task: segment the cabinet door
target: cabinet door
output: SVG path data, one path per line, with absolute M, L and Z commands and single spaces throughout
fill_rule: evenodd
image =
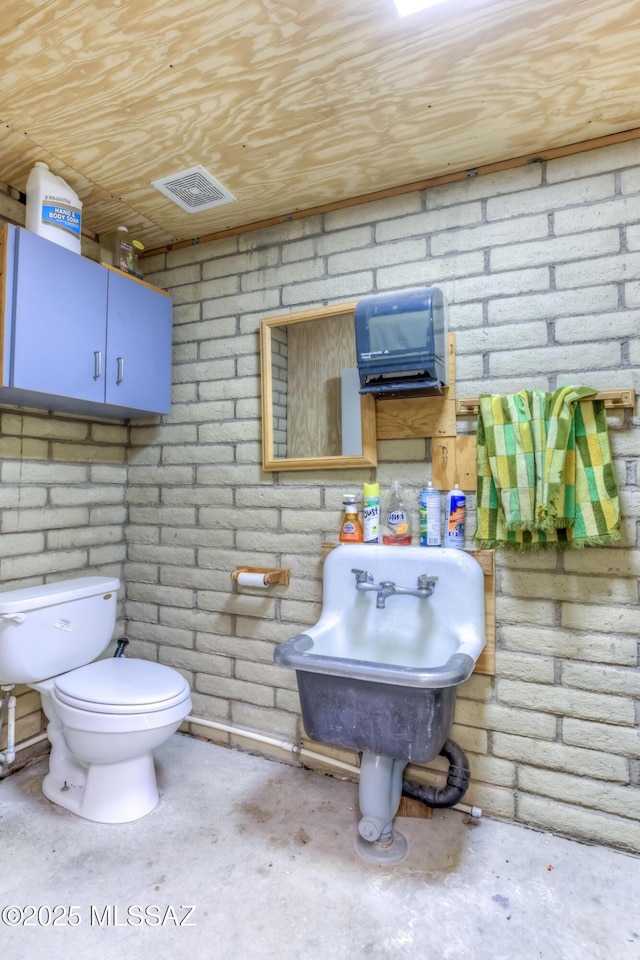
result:
M 113 271 L 109 271 L 107 322 L 106 403 L 150 413 L 170 413 L 171 387 L 171 340 L 172 302 L 169 297 L 145 284 Z
M 10 386 L 47 394 L 104 402 L 104 377 L 99 369 L 105 358 L 107 273 L 101 266 L 32 233 L 20 229 L 18 239 L 13 308 L 13 342 Z

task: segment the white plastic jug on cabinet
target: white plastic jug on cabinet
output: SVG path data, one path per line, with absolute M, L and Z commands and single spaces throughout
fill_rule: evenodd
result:
M 26 229 L 50 240 L 74 252 L 81 253 L 81 233 L 82 203 L 76 194 L 63 179 L 51 173 L 46 163 L 38 160 L 29 174 L 26 189 Z

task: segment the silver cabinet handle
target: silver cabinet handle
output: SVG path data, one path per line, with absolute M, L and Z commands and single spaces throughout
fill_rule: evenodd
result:
M 102 373 L 102 351 L 94 351 L 94 374 L 93 376 L 94 380 L 99 379 Z
M 124 357 L 117 357 L 117 372 L 116 383 L 119 384 L 123 382 L 124 378 Z

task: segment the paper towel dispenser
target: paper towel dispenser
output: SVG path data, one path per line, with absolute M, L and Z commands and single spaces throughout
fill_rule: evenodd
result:
M 448 382 L 448 303 L 441 290 L 435 287 L 421 287 L 367 296 L 358 302 L 355 309 L 355 328 L 357 363 L 360 381 L 360 393 L 386 394 L 400 396 L 416 395 L 442 390 Z

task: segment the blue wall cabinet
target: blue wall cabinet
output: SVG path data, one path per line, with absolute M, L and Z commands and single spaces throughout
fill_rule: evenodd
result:
M 170 412 L 171 381 L 171 299 L 161 291 L 116 270 L 90 261 L 24 229 L 6 225 L 0 234 L 0 268 L 3 272 L 0 287 L 0 346 L 2 350 L 0 402 L 113 418 L 141 417 Z

